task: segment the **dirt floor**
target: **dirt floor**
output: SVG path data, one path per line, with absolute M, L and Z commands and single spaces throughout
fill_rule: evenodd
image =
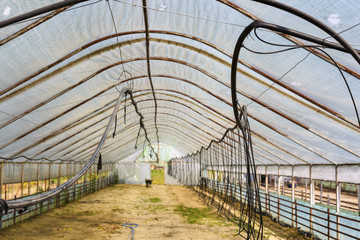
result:
M 0 233 L 0 239 L 28 240 L 33 239 L 118 239 L 128 239 L 131 230 L 121 225 L 125 223 L 135 223 L 139 225 L 135 230 L 135 239 L 194 239 L 198 240 L 205 239 L 244 239 L 237 235 L 238 227 L 234 224 L 220 218 L 210 209 L 204 203 L 195 192 L 182 186 L 153 185 L 150 189 L 140 185 L 116 185 L 101 190 L 37 217 L 27 220 L 20 224 L 4 229 Z M 267 239 L 304 239 L 299 237 L 275 237 L 274 231 L 265 229 Z M 277 223 L 274 230 L 285 232 Z
M 135 230 L 135 239 L 240 239 L 236 236 L 237 226 L 219 218 L 208 209 L 193 191 L 181 186 L 154 185 L 150 188 L 134 185 L 116 185 L 96 192 L 66 205 L 7 229 L 3 229 L 0 234 L 0 239 L 28 240 L 35 239 L 127 239 L 131 230 L 120 225 L 127 223 L 135 223 L 139 225 Z M 189 210 L 203 209 L 202 213 L 206 212 L 206 218 L 201 218 L 189 219 L 181 214 L 188 215 Z

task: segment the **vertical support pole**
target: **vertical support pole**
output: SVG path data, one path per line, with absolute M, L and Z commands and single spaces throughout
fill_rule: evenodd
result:
M 359 217 L 360 215 L 360 185 L 357 185 L 358 200 L 358 207 Z
M 88 172 L 87 171 L 84 175 L 83 191 L 83 195 L 86 195 L 87 193 L 87 176 Z
M 341 205 L 341 183 L 338 182 L 338 168 L 336 165 L 336 214 L 339 214 Z
M 0 172 L 0 199 L 2 199 L 2 195 L 3 181 L 3 172 L 4 164 L 2 161 L 0 167 L 1 167 Z M 1 217 L 0 219 L 0 230 L 1 228 Z M 6 188 L 6 186 L 4 187 Z M 5 190 L 6 193 L 6 189 Z M 5 197 L 6 199 L 6 196 Z
M 292 205 L 291 220 L 292 227 L 294 227 L 294 208 L 295 192 L 295 183 L 294 170 L 294 166 L 292 166 L 292 170 L 291 185 L 291 195 L 292 203 L 291 203 Z
M 2 199 L 2 195 L 3 179 L 3 172 L 4 164 L 2 161 L 0 167 L 1 167 L 0 172 L 0 199 Z M 2 228 L 2 211 L 1 209 L 0 216 L 0 231 Z M 6 198 L 6 184 L 5 186 L 5 200 Z
M 306 177 L 305 182 L 305 200 L 307 200 L 307 196 L 308 184 L 308 180 Z
M 40 192 L 39 191 L 39 186 L 40 172 L 40 164 L 42 163 L 38 162 L 37 165 L 37 178 L 36 182 L 37 180 L 36 185 L 36 193 Z
M 292 166 L 292 175 L 291 188 L 292 186 L 291 193 L 291 198 L 293 202 L 295 198 L 295 185 L 296 183 L 294 173 L 294 166 Z
M 274 184 L 274 192 L 276 193 L 277 192 L 276 189 L 276 184 L 277 178 L 275 174 L 273 174 Z
M 61 177 L 61 168 L 62 164 L 60 161 L 59 165 L 58 174 L 58 178 L 57 187 L 61 186 L 60 185 Z
M 73 185 L 73 200 L 77 199 L 76 198 L 76 187 L 77 183 L 76 181 Z M 75 174 L 76 164 L 78 163 L 74 162 L 73 165 L 73 171 L 71 175 L 73 176 Z
M 51 164 L 53 163 L 49 162 L 49 183 L 48 190 L 52 189 L 51 188 Z M 47 211 L 49 211 L 50 207 L 51 199 L 48 199 L 47 202 Z M 48 189 L 44 190 L 47 191 L 47 190 Z
M 58 165 L 58 176 L 57 187 L 61 186 L 60 185 L 61 177 L 61 168 L 62 164 L 61 161 Z M 61 198 L 62 193 L 60 193 L 57 197 L 57 199 L 56 204 L 58 208 L 60 206 Z
M 23 197 L 23 192 L 24 178 L 24 163 L 22 163 L 21 178 L 21 193 L 20 197 Z
M 267 194 L 269 190 L 268 187 L 268 179 L 267 166 L 265 166 L 265 191 Z
M 278 184 L 277 191 L 277 195 L 280 196 L 281 185 L 280 176 L 280 169 L 278 165 L 278 182 L 277 180 Z
M 320 202 L 322 205 L 323 199 L 322 200 L 323 193 L 323 183 L 324 182 L 320 181 Z
M 341 239 L 339 237 L 340 233 L 339 235 L 339 214 L 337 214 L 336 217 L 336 223 L 337 235 L 336 233 L 337 237 L 337 240 Z
M 328 229 L 327 234 L 328 240 L 330 240 L 330 210 L 328 207 L 327 212 L 328 216 L 327 217 L 328 222 L 327 229 Z
M 42 163 L 38 162 L 37 165 L 37 173 L 36 188 L 36 195 L 39 191 L 39 187 L 40 171 L 40 164 Z M 36 208 L 35 215 L 39 214 L 38 209 L 39 211 L 40 205 L 41 204 L 36 204 Z
M 312 213 L 312 207 L 310 207 L 309 216 L 309 225 L 310 233 L 313 234 L 313 223 L 312 220 L 313 222 Z
M 297 219 L 298 214 L 297 211 L 297 201 L 295 198 L 295 224 L 296 230 L 298 228 Z
M 28 183 L 28 196 L 32 195 L 31 194 L 31 180 L 29 180 Z M 32 163 L 28 163 L 29 165 L 29 171 L 30 173 L 30 167 L 31 169 L 30 165 L 31 166 L 30 164 L 32 164 Z
M 49 185 L 47 190 L 46 188 L 46 191 L 51 189 L 51 162 L 49 162 Z
M 312 178 L 312 166 L 310 166 L 310 205 L 314 205 L 315 203 L 315 191 L 314 180 Z

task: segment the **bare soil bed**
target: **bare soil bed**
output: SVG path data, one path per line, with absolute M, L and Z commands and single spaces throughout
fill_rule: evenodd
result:
M 127 223 L 135 223 L 139 225 L 135 230 L 135 239 L 241 239 L 236 235 L 238 230 L 237 226 L 218 217 L 207 208 L 194 192 L 182 186 L 154 185 L 150 188 L 136 185 L 115 185 L 84 197 L 76 201 L 6 229 L 0 231 L 0 239 L 28 240 L 35 239 L 127 239 L 131 230 L 120 225 Z

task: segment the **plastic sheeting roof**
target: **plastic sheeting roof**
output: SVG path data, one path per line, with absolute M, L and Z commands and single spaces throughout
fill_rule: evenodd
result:
M 118 96 L 118 89 L 132 85 L 135 99 L 144 119 L 144 124 L 151 142 L 157 143 L 156 126 L 160 142 L 167 143 L 184 155 L 199 150 L 201 146 L 207 146 L 212 139 L 220 139 L 226 129 L 235 125 L 232 109 L 230 89 L 230 76 L 231 58 L 235 43 L 246 26 L 256 19 L 280 25 L 332 41 L 323 31 L 299 18 L 278 9 L 251 1 L 203 0 L 146 0 L 147 7 L 143 9 L 143 1 L 135 0 L 86 1 L 85 2 L 0 29 L 0 70 L 1 74 L 0 99 L 0 156 L 10 158 L 24 155 L 32 159 L 44 158 L 83 161 L 89 159 L 101 137 Z M 360 164 L 360 129 L 354 106 L 345 83 L 338 69 L 320 50 L 297 49 L 271 54 L 257 54 L 247 50 L 241 51 L 238 67 L 237 87 L 239 103 L 247 106 L 252 130 L 255 160 L 258 165 Z M 282 1 L 311 15 L 330 26 L 356 48 L 360 48 L 359 4 L 355 1 L 292 1 Z M 114 139 L 109 138 L 102 152 L 103 161 L 119 161 L 138 151 L 134 148 L 139 129 L 139 117 L 128 99 L 126 105 L 126 124 L 124 124 L 124 102 L 118 114 L 117 133 Z M 339 65 L 353 95 L 356 105 L 360 106 L 360 67 L 351 55 L 333 50 L 324 49 Z M 254 33 L 244 41 L 245 48 L 259 52 L 274 52 L 285 48 L 264 43 L 259 39 L 278 44 L 309 44 L 301 40 L 258 29 L 259 40 Z M 25 1 L 3 0 L 0 4 L 0 21 L 54 3 L 49 0 L 29 0 Z M 144 132 L 140 131 L 137 147 L 142 149 L 144 141 Z M 154 96 L 149 78 L 149 71 L 153 84 Z M 147 27 L 143 15 L 147 15 Z M 148 32 L 148 55 L 146 28 Z M 157 110 L 155 123 L 155 103 Z

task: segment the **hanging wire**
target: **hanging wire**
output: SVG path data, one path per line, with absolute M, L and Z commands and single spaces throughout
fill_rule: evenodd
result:
M 110 5 L 109 1 L 106 1 L 107 3 L 108 8 L 110 12 L 111 17 L 115 33 L 116 33 L 116 40 L 118 47 L 119 55 L 119 59 L 120 59 L 122 63 L 121 66 L 122 70 L 117 80 L 118 82 L 124 74 L 125 79 L 131 79 L 132 78 L 133 78 L 131 73 L 125 69 L 124 62 L 123 58 L 118 35 L 118 31 L 116 25 L 114 16 L 111 5 Z M 127 83 L 130 90 L 131 92 L 134 88 L 134 84 L 133 80 L 132 80 Z M 116 85 L 115 88 L 118 92 L 120 92 Z M 129 77 L 127 78 L 127 74 Z

